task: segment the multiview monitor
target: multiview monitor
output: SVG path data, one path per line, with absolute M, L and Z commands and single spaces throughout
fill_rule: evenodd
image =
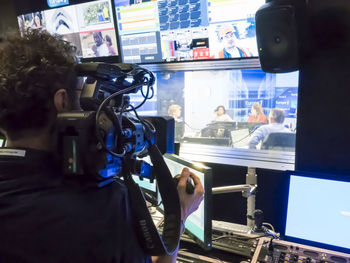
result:
M 288 172 L 288 179 L 289 183 L 287 188 L 285 200 L 286 204 L 286 208 L 284 217 L 285 227 L 283 231 L 286 240 L 296 242 L 307 245 L 311 245 L 333 250 L 350 253 L 350 180 L 349 176 L 342 176 L 333 174 L 307 173 L 298 171 Z
M 21 13 L 21 1 L 17 0 L 17 9 L 20 13 L 18 16 L 19 31 L 23 32 L 28 28 L 34 28 L 47 31 L 52 34 L 57 34 L 62 36 L 66 40 L 72 43 L 77 49 L 77 56 L 84 58 L 109 57 L 114 57 L 118 56 L 118 48 L 114 20 L 112 5 L 110 0 L 87 1 L 77 4 L 67 5 L 50 9 L 47 5 L 45 7 L 46 0 L 37 0 L 34 2 L 43 2 L 42 4 L 38 3 L 32 7 L 41 8 L 41 10 L 33 10 L 29 13 Z M 23 10 L 29 10 L 24 8 L 26 4 L 23 4 Z
M 204 60 L 240 58 L 258 57 L 255 32 L 255 13 L 265 0 L 160 0 L 156 1 L 144 0 L 114 0 L 119 38 L 123 62 L 132 63 L 147 63 Z

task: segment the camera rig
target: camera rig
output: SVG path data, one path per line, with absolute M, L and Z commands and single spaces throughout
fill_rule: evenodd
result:
M 172 152 L 174 145 L 174 120 L 169 117 L 140 117 L 136 110 L 154 95 L 153 85 L 155 81 L 153 73 L 134 64 L 85 63 L 76 65 L 76 75 L 82 77 L 86 77 L 80 96 L 80 105 L 82 110 L 63 113 L 58 115 L 56 131 L 57 135 L 56 146 L 64 175 L 69 178 L 74 178 L 84 182 L 97 182 L 98 187 L 103 187 L 119 178 L 123 180 L 128 190 L 135 222 L 145 250 L 150 255 L 176 254 L 180 236 L 181 218 L 180 203 L 176 187 L 173 182 L 171 174 L 162 156 L 166 152 Z M 156 179 L 164 206 L 164 226 L 162 238 L 159 234 L 148 211 L 144 198 L 138 186 L 132 179 L 132 174 L 138 174 L 141 178 Z M 127 94 L 141 92 L 144 99 L 139 105 L 133 107 Z M 144 157 L 149 155 L 153 166 L 139 160 L 138 157 Z M 161 146 L 159 151 L 157 144 Z

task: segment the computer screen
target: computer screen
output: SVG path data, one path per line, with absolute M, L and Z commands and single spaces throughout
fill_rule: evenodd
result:
M 4 147 L 5 141 L 6 140 L 0 137 L 0 147 Z
M 290 241 L 296 241 L 303 244 L 316 246 L 348 253 L 350 252 L 350 178 L 342 177 L 329 174 L 309 174 L 301 172 L 293 172 L 289 174 L 289 182 L 284 234 L 286 239 Z
M 156 1 L 144 0 L 114 0 L 123 62 L 132 63 L 147 63 L 204 60 L 254 57 L 258 57 L 255 32 L 255 13 L 265 0 L 160 0 Z
M 77 53 L 78 57 L 87 58 L 117 56 L 118 54 L 117 40 L 114 25 L 114 19 L 112 11 L 112 5 L 110 0 L 99 0 L 50 9 L 38 10 L 34 10 L 30 13 L 21 14 L 17 17 L 20 31 L 23 32 L 28 28 L 33 28 L 45 30 L 52 34 L 58 34 L 71 43 L 77 48 Z M 20 5 L 17 9 L 21 9 Z
M 166 154 L 164 157 L 166 163 L 173 177 L 181 173 L 182 169 L 186 167 L 192 172 L 196 174 L 200 179 L 203 185 L 205 190 L 205 194 L 203 202 L 200 205 L 197 211 L 196 211 L 188 217 L 185 223 L 185 229 L 189 232 L 196 242 L 200 245 L 205 249 L 211 248 L 211 232 L 212 228 L 211 225 L 212 217 L 211 212 L 212 206 L 211 202 L 212 174 L 211 168 L 186 160 L 176 155 L 170 154 Z M 158 193 L 158 201 L 162 200 Z

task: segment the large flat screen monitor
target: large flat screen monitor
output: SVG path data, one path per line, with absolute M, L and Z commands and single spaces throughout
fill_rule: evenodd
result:
M 165 154 L 164 157 L 166 163 L 173 177 L 174 177 L 178 174 L 181 174 L 182 168 L 188 167 L 190 171 L 196 174 L 200 178 L 205 190 L 204 200 L 196 211 L 188 217 L 185 223 L 185 229 L 197 243 L 205 249 L 211 249 L 212 211 L 212 172 L 211 168 L 186 160 L 176 155 L 170 154 Z M 158 201 L 162 200 L 158 193 Z M 162 205 L 160 208 L 162 209 Z
M 255 32 L 255 13 L 265 0 L 160 0 L 156 1 L 144 0 L 114 0 L 123 62 L 132 63 L 146 63 L 203 60 L 224 59 L 254 57 L 258 57 Z
M 288 173 L 289 184 L 286 199 L 286 206 L 284 235 L 286 240 L 296 242 L 307 245 L 311 245 L 333 250 L 350 253 L 350 180 L 349 176 L 342 176 L 331 174 L 313 174 L 295 171 Z
M 83 58 L 110 57 L 114 57 L 118 56 L 118 51 L 116 33 L 114 23 L 114 18 L 112 10 L 112 5 L 110 0 L 100 0 L 96 1 L 85 1 L 82 3 L 69 5 L 61 7 L 49 9 L 49 7 L 44 5 L 33 5 L 33 8 L 43 8 L 40 10 L 33 10 L 29 13 L 21 13 L 21 5 L 17 7 L 19 13 L 18 18 L 18 22 L 21 33 L 28 28 L 35 28 L 45 30 L 52 34 L 57 34 L 62 35 L 64 39 L 72 43 L 77 49 L 77 55 Z M 41 2 L 46 3 L 46 0 L 41 0 Z M 21 1 L 17 1 L 19 5 Z M 34 2 L 40 2 L 38 0 Z

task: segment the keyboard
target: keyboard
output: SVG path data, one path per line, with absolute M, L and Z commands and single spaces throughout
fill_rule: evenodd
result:
M 238 224 L 221 221 L 212 220 L 212 226 L 213 230 L 222 232 L 223 233 L 231 234 L 232 233 L 251 233 L 252 231 L 253 230 L 249 227 L 245 225 Z
M 177 260 L 176 262 L 181 263 L 228 263 L 230 262 L 219 260 L 221 259 L 216 259 L 209 257 L 196 254 L 185 251 L 183 251 L 179 250 Z

